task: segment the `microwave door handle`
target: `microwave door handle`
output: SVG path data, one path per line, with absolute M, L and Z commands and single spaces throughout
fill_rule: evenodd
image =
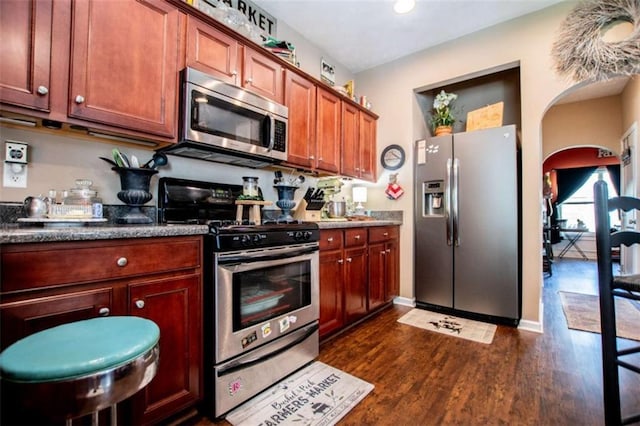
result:
M 273 115 L 271 114 L 267 114 L 267 116 L 269 120 L 269 129 L 268 133 L 269 137 L 269 144 L 267 148 L 268 152 L 272 150 L 274 145 L 275 133 L 275 119 Z

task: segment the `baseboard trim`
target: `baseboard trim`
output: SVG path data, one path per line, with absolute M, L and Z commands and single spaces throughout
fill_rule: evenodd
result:
M 401 305 L 405 306 L 414 307 L 416 306 L 415 298 L 408 298 L 397 296 L 399 297 L 394 298 L 393 300 L 393 304 Z
M 539 315 L 540 321 L 533 321 L 521 319 L 517 329 L 521 330 L 535 332 L 540 334 L 544 333 L 543 321 L 542 320 L 544 317 L 543 304 L 541 301 L 539 311 Z

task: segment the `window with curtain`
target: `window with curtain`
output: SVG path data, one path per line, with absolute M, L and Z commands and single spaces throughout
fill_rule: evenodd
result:
M 593 193 L 593 186 L 596 181 L 603 180 L 607 183 L 610 197 L 618 196 L 619 186 L 619 166 L 617 176 L 614 169 L 612 174 L 608 167 L 602 166 L 595 169 L 586 176 L 586 180 L 562 202 L 558 205 L 558 216 L 567 220 L 567 225 L 570 226 L 576 225 L 578 220 L 584 222 L 590 232 L 595 232 L 595 227 Z M 617 211 L 610 212 L 611 226 L 620 226 L 620 221 Z

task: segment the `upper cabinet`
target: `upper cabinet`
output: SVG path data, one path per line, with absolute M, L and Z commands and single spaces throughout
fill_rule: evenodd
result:
M 280 103 L 284 103 L 284 68 L 274 59 L 247 46 L 240 44 L 236 39 L 217 29 L 193 17 L 188 17 L 187 30 L 186 65 L 192 67 L 228 83 L 240 86 Z
M 316 120 L 316 85 L 310 80 L 288 69 L 285 74 L 285 104 L 288 108 L 289 112 L 288 125 L 288 162 L 304 167 L 311 168 L 314 166 L 313 159 L 315 155 L 316 138 L 315 134 L 316 130 L 315 126 Z
M 342 129 L 342 163 L 341 174 L 348 176 L 370 181 L 375 181 L 376 177 L 376 146 L 377 124 L 375 117 L 350 104 L 344 103 L 342 110 L 342 120 L 343 124 Z
M 69 111 L 69 116 L 172 138 L 176 136 L 179 59 L 179 31 L 182 15 L 176 8 L 161 0 L 107 2 L 95 0 L 73 2 L 73 15 Z
M 50 86 L 52 30 L 52 0 L 2 0 L 0 4 L 0 39 L 2 43 L 0 50 L 0 64 L 4 64 L 0 73 L 0 101 L 23 107 L 46 111 L 50 108 L 49 96 Z
M 193 17 L 189 16 L 187 19 L 187 35 L 186 58 L 186 65 L 201 71 L 230 84 L 239 85 L 238 74 L 240 70 L 240 64 L 237 62 L 240 57 L 240 45 L 238 41 L 230 36 Z
M 342 120 L 341 110 L 342 104 L 339 95 L 319 87 L 317 91 L 316 134 L 316 153 L 315 158 L 316 168 L 326 171 L 335 173 L 339 173 L 340 169 L 341 132 Z

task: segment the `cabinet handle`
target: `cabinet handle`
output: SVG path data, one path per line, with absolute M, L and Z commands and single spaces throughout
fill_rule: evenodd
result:
M 252 83 L 253 79 L 251 78 L 249 78 L 245 80 L 245 83 L 248 84 Z
M 323 157 L 319 157 L 318 160 L 319 161 L 323 161 Z
M 362 237 L 360 235 L 356 235 L 354 238 L 357 240 L 358 240 Z
M 100 307 L 98 314 L 102 317 L 108 316 L 110 313 L 110 309 L 107 307 L 102 307 L 101 309 Z
M 355 169 L 357 172 L 361 171 L 359 170 L 361 169 L 356 167 Z
M 329 237 L 328 239 L 327 237 L 327 242 L 331 243 L 332 241 L 333 243 L 334 239 L 333 237 Z
M 383 235 L 383 236 L 387 237 L 388 236 L 388 232 L 384 232 Z
M 121 258 L 117 259 L 117 264 L 119 267 L 123 267 L 127 265 L 128 263 L 128 259 L 125 257 L 119 257 Z
M 312 155 L 310 155 L 309 158 L 310 160 L 314 160 L 316 158 Z
M 386 253 L 390 253 L 392 251 L 390 249 L 386 249 Z
M 382 255 L 386 255 L 387 252 L 384 250 L 379 253 Z
M 145 307 L 145 303 L 144 300 L 140 300 L 140 299 L 134 302 L 136 307 L 140 309 L 144 308 Z
M 233 70 L 231 73 L 231 75 L 236 76 L 238 74 L 237 70 Z
M 340 259 L 336 262 L 339 264 L 343 264 L 344 262 L 344 260 L 342 259 Z
M 352 258 L 346 258 L 346 260 L 349 264 L 350 263 L 352 262 Z
M 83 96 L 79 95 L 77 95 L 75 99 L 75 101 L 77 104 L 81 104 L 85 102 L 85 98 Z
M 48 94 L 48 88 L 45 86 L 42 85 L 38 87 L 37 92 L 39 95 L 43 95 L 43 96 Z

